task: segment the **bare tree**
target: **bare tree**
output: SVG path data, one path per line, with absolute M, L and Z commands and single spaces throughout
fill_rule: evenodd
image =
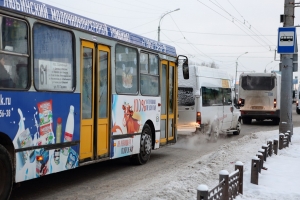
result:
M 210 68 L 213 68 L 218 69 L 219 68 L 215 62 L 214 61 L 209 63 L 203 62 L 201 64 L 202 66 L 206 66 Z

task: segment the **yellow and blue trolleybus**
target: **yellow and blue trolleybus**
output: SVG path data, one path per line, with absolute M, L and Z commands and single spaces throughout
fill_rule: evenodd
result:
M 176 142 L 177 69 L 178 59 L 175 48 L 170 46 L 94 20 L 33 0 L 0 0 L 0 162 L 0 199 L 6 199 L 10 196 L 12 184 L 71 169 L 96 162 L 128 156 L 133 163 L 144 164 L 149 160 L 152 150 Z M 184 67 L 189 62 L 185 56 Z

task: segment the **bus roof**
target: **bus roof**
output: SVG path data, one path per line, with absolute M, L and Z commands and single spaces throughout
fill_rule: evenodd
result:
M 111 26 L 107 24 L 90 19 L 74 13 L 69 12 L 47 4 L 33 0 L 0 0 L 0 7 L 5 9 L 17 11 L 25 14 L 31 16 L 37 17 L 63 25 L 65 25 L 80 29 L 94 34 L 98 34 L 118 40 L 124 41 L 141 47 L 146 48 L 163 53 L 176 57 L 176 51 L 175 47 L 165 44 L 159 42 L 115 27 Z M 95 37 L 91 37 L 91 39 L 96 39 Z
M 219 69 L 207 67 L 208 66 L 199 66 L 195 65 L 194 67 L 195 69 L 195 73 L 197 77 L 207 77 L 223 79 L 228 79 L 229 81 L 230 77 L 229 74 L 226 72 Z

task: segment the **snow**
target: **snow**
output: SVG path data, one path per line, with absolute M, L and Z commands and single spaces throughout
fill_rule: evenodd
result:
M 221 170 L 219 173 L 219 175 L 229 175 L 229 172 L 226 170 Z
M 273 141 L 279 137 L 279 130 L 273 131 L 252 133 L 244 136 L 236 140 L 220 146 L 213 152 L 200 157 L 198 160 L 193 160 L 185 165 L 185 168 L 180 167 L 165 174 L 166 176 L 160 178 L 156 178 L 147 183 L 147 187 L 144 185 L 136 185 L 124 193 L 115 196 L 116 198 L 127 199 L 159 200 L 172 199 L 196 199 L 197 195 L 197 189 L 202 189 L 206 186 L 210 189 L 214 188 L 218 183 L 219 179 L 219 172 L 226 169 L 230 173 L 234 172 L 235 164 L 244 165 L 243 190 L 243 195 L 239 195 L 235 200 L 254 200 L 277 199 L 293 200 L 300 199 L 300 192 L 299 188 L 300 182 L 300 175 L 299 171 L 300 161 L 300 128 L 294 128 L 294 132 L 290 146 L 278 151 L 278 155 L 273 154 L 271 157 L 267 157 L 267 161 L 263 164 L 268 170 L 261 170 L 258 181 L 258 185 L 250 184 L 251 166 L 251 162 L 260 149 L 262 144 L 265 144 L 269 139 Z M 171 148 L 183 147 L 180 141 Z M 191 146 L 185 148 L 193 149 Z M 190 142 L 185 145 L 191 145 Z

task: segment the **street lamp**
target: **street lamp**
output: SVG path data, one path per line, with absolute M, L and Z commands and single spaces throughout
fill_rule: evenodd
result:
M 237 75 L 238 61 L 239 57 L 241 57 L 241 56 L 246 54 L 249 52 L 246 52 L 237 57 L 236 62 L 236 70 L 235 79 L 235 83 L 234 88 L 237 89 L 236 88 L 235 85 L 236 87 Z M 235 101 L 237 101 L 236 96 L 236 90 L 235 92 Z
M 162 15 L 159 22 L 158 31 L 158 41 L 160 41 L 160 23 L 163 17 L 168 14 L 176 11 L 180 10 L 180 8 L 178 8 L 172 11 L 170 11 Z
M 268 63 L 265 67 L 264 73 L 268 72 L 266 71 L 266 67 L 274 61 L 272 61 Z

